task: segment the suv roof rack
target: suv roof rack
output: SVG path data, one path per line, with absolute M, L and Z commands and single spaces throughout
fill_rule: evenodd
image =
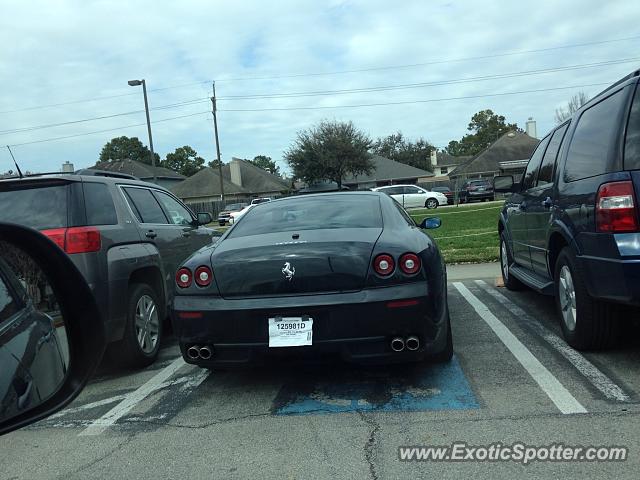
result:
M 121 173 L 109 171 L 94 169 L 82 169 L 75 172 L 73 172 L 77 175 L 92 176 L 98 176 L 118 178 L 137 180 L 139 180 L 139 178 L 132 175 Z

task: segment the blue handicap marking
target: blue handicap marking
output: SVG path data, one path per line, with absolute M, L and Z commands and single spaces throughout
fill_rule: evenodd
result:
M 455 356 L 448 364 L 423 364 L 418 367 L 400 366 L 363 371 L 332 372 L 326 376 L 306 376 L 282 387 L 273 403 L 272 412 L 278 415 L 289 415 L 319 413 L 332 413 L 362 411 L 412 411 L 476 409 L 480 406 Z

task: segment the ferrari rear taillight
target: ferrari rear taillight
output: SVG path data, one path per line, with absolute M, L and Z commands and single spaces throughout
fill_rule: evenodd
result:
M 212 281 L 213 274 L 210 268 L 206 266 L 199 266 L 195 271 L 194 276 L 196 284 L 201 287 L 206 287 L 210 285 Z
M 377 274 L 383 276 L 387 276 L 393 273 L 395 267 L 395 263 L 393 257 L 387 254 L 381 254 L 374 258 L 373 267 Z
M 43 230 L 42 233 L 55 243 L 68 254 L 87 253 L 99 251 L 101 248 L 101 235 L 99 230 L 94 227 L 73 227 L 69 228 L 62 228 Z
M 175 277 L 176 283 L 180 288 L 189 288 L 192 284 L 193 279 L 192 272 L 187 268 L 183 267 L 178 270 Z
M 615 233 L 634 232 L 638 231 L 638 221 L 634 198 L 634 190 L 632 181 L 621 181 L 602 184 L 599 189 L 596 199 L 596 231 L 604 233 Z
M 399 260 L 399 264 L 400 268 L 404 273 L 408 275 L 412 275 L 416 273 L 420 270 L 421 266 L 421 262 L 419 258 L 416 254 L 412 253 L 406 253 L 401 256 Z

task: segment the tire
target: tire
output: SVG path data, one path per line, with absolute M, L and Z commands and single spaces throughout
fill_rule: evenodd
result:
M 608 348 L 616 344 L 621 327 L 616 314 L 617 306 L 596 300 L 589 296 L 584 280 L 584 272 L 580 269 L 574 252 L 569 247 L 565 247 L 559 255 L 556 263 L 554 275 L 554 292 L 562 330 L 564 337 L 568 344 L 579 350 L 591 350 Z
M 110 357 L 113 363 L 123 367 L 138 368 L 146 367 L 154 362 L 157 357 L 162 337 L 162 325 L 164 317 L 164 308 L 160 305 L 157 294 L 149 285 L 133 283 L 129 288 L 127 302 L 127 320 L 123 338 L 110 347 Z M 142 321 L 144 324 L 142 328 L 145 334 L 141 343 L 138 338 Z M 144 310 L 150 311 L 150 314 L 145 314 Z M 138 325 L 135 324 L 138 318 Z
M 447 314 L 447 338 L 445 348 L 441 351 L 427 358 L 430 363 L 447 363 L 452 359 L 453 355 L 453 344 L 450 319 Z
M 430 209 L 436 209 L 438 206 L 438 200 L 434 198 L 428 198 L 425 202 L 425 208 Z
M 508 290 L 515 291 L 522 290 L 525 286 L 524 284 L 510 274 L 510 265 L 513 263 L 513 259 L 509 250 L 507 241 L 506 240 L 504 232 L 500 233 L 500 255 L 501 271 L 504 285 Z

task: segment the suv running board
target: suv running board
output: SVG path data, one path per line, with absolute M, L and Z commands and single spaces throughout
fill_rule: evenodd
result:
M 512 265 L 509 269 L 509 273 L 526 285 L 535 290 L 546 295 L 554 295 L 554 282 L 524 267 L 516 265 Z

